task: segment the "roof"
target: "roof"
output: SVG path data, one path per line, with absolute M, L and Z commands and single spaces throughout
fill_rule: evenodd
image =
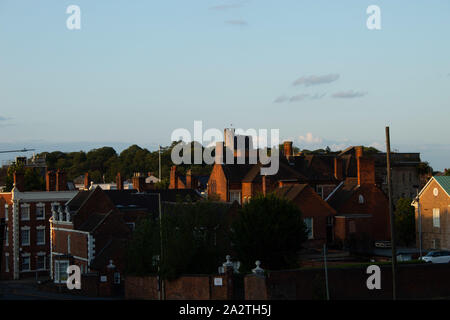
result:
M 358 182 L 357 178 L 347 178 L 343 183 L 339 185 L 335 191 L 331 194 L 327 201 L 334 209 L 337 209 L 349 199 L 359 188 Z
M 241 182 L 244 178 L 254 166 L 257 166 L 254 164 L 222 164 L 222 168 L 226 177 L 228 181 L 233 182 Z
M 135 190 L 103 190 L 103 191 L 118 209 L 144 209 L 151 212 L 157 212 L 159 204 L 158 203 L 159 200 L 157 195 L 148 193 L 140 193 Z
M 77 211 L 83 204 L 85 202 L 92 192 L 92 190 L 88 191 L 79 191 L 72 199 L 68 201 L 66 205 L 68 206 L 70 211 Z
M 87 218 L 77 229 L 81 231 L 92 232 L 105 220 L 112 211 L 110 211 L 110 212 L 106 214 L 96 213 L 90 213 Z
M 438 182 L 440 186 L 444 189 L 448 196 L 449 195 L 450 197 L 450 176 L 434 176 L 433 178 Z
M 278 196 L 279 197 L 285 198 L 288 200 L 292 200 L 296 198 L 307 186 L 307 184 L 295 184 L 293 185 L 283 186 L 283 187 L 275 189 L 274 194 Z

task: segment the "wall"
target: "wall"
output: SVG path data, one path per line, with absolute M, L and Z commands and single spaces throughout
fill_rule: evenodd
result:
M 252 274 L 245 277 L 245 293 L 246 299 L 253 300 L 275 299 L 292 300 L 325 299 L 325 290 L 324 269 L 311 269 L 270 272 L 266 278 L 258 278 Z M 398 299 L 413 299 L 446 297 L 450 296 L 450 264 L 420 264 L 418 265 L 398 265 Z M 392 270 L 390 265 L 381 266 L 381 290 L 369 290 L 365 284 L 369 276 L 366 272 L 366 268 L 328 268 L 330 300 L 359 299 L 392 299 Z
M 224 275 L 189 275 L 180 277 L 172 281 L 165 281 L 165 296 L 166 300 L 225 300 L 232 297 L 232 276 Z M 159 300 L 158 281 L 156 276 L 139 277 L 131 276 L 127 276 L 125 280 L 125 299 L 131 299 L 154 300 Z M 217 286 L 213 283 L 215 278 L 222 278 L 222 286 Z

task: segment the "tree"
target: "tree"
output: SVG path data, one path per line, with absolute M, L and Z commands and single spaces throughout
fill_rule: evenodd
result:
M 446 176 L 450 176 L 450 169 L 446 169 L 448 168 L 444 169 L 444 175 Z
M 394 214 L 395 220 L 395 226 L 397 234 L 397 241 L 401 244 L 408 246 L 415 243 L 415 211 L 411 204 L 412 200 L 407 198 L 400 198 L 397 202 Z
M 130 274 L 145 275 L 159 272 L 160 276 L 165 279 L 173 279 L 183 274 L 208 274 L 217 272 L 217 267 L 222 264 L 225 255 L 230 252 L 227 248 L 229 243 L 228 237 L 226 215 L 229 205 L 222 203 L 215 203 L 207 201 L 202 201 L 191 203 L 185 198 L 176 203 L 167 203 L 163 205 L 162 222 L 161 220 L 163 238 L 162 239 L 163 253 L 161 261 L 155 258 L 160 256 L 161 245 L 160 238 L 160 227 L 158 219 L 148 218 L 140 222 L 137 227 L 129 247 L 127 272 Z M 158 270 L 158 263 L 161 268 Z
M 38 171 L 33 168 L 27 168 L 20 164 L 13 163 L 12 165 L 8 167 L 7 174 L 5 181 L 6 183 L 5 192 L 9 192 L 12 190 L 14 183 L 14 173 L 19 172 L 23 173 L 24 177 L 24 190 L 19 190 L 23 192 L 28 191 L 45 190 L 45 182 L 44 178 L 40 175 Z
M 231 240 L 238 259 L 241 261 L 243 268 L 248 271 L 254 266 L 256 260 L 260 260 L 265 267 L 272 270 L 296 267 L 298 263 L 297 254 L 307 237 L 306 227 L 303 221 L 301 212 L 293 203 L 287 200 L 278 198 L 275 195 L 271 194 L 266 196 L 257 196 L 243 206 L 232 225 Z

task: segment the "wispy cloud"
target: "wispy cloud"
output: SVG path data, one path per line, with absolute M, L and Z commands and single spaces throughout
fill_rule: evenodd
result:
M 349 99 L 362 97 L 368 94 L 366 93 L 368 92 L 348 90 L 350 91 L 343 91 L 337 92 L 332 95 L 333 98 L 338 98 Z
M 278 103 L 291 102 L 291 103 L 296 102 L 308 100 L 315 100 L 320 99 L 326 96 L 326 94 L 324 93 L 318 93 L 314 94 L 303 94 L 295 95 L 290 97 L 285 95 L 280 96 L 274 100 L 274 103 Z
M 309 86 L 325 84 L 334 82 L 340 78 L 340 74 L 330 74 L 326 75 L 322 75 L 316 76 L 318 75 L 304 76 L 299 78 L 293 82 L 294 87 L 295 86 L 302 85 Z
M 243 20 L 239 20 L 237 19 L 235 20 L 228 20 L 224 22 L 227 24 L 228 24 L 236 26 L 246 26 L 248 25 L 247 21 Z
M 210 7 L 209 9 L 212 10 L 224 11 L 226 10 L 238 8 L 242 7 L 242 4 L 221 4 L 223 5 L 218 5 Z

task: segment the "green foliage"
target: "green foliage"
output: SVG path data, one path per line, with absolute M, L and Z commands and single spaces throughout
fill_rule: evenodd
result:
M 92 150 L 86 153 L 84 151 L 65 153 L 59 151 L 48 153 L 46 152 L 39 155 L 46 156 L 47 166 L 52 169 L 64 169 L 67 173 L 68 179 L 72 180 L 89 171 L 90 178 L 96 183 L 114 182 L 119 171 L 124 179 L 128 179 L 132 177 L 135 172 L 147 173 L 152 172 L 157 177 L 159 170 L 159 151 L 156 150 L 152 152 L 137 145 L 133 145 L 124 150 L 118 155 L 114 149 L 110 147 L 105 147 Z M 161 147 L 161 177 L 163 181 L 158 187 L 162 189 L 166 188 L 170 174 L 170 169 L 173 164 L 171 160 L 171 151 L 177 142 L 173 142 L 169 147 Z M 207 175 L 211 172 L 212 165 L 200 164 L 198 165 L 185 165 L 179 166 L 179 172 L 184 175 L 188 168 L 196 175 Z
M 396 237 L 398 242 L 403 245 L 407 246 L 411 245 L 415 243 L 415 209 L 411 205 L 412 200 L 407 198 L 401 198 L 397 201 L 394 216 L 395 214 L 395 219 Z
M 297 255 L 307 237 L 306 227 L 303 221 L 301 212 L 293 203 L 270 194 L 265 197 L 261 196 L 255 197 L 248 203 L 243 206 L 232 226 L 231 239 L 238 258 L 241 262 L 244 270 L 249 270 L 253 268 L 256 260 L 260 260 L 266 269 L 275 270 L 296 267 L 298 262 Z
M 159 274 L 166 279 L 173 279 L 183 274 L 208 274 L 216 272 L 219 265 L 221 265 L 227 252 L 227 223 L 225 219 L 227 207 L 225 204 L 219 204 L 206 201 L 193 203 L 188 203 L 185 198 L 184 202 L 164 205 L 161 224 L 163 232 L 163 252 Z M 153 264 L 152 257 L 159 255 L 161 244 L 159 239 L 160 229 L 158 220 L 147 219 L 138 225 L 129 248 L 128 265 L 128 273 L 141 275 L 159 272 L 157 266 Z
M 9 192 L 12 190 L 14 182 L 14 172 L 20 172 L 24 174 L 24 183 L 25 189 L 19 191 L 26 191 L 45 190 L 45 182 L 44 177 L 42 177 L 36 169 L 32 168 L 27 168 L 20 164 L 20 165 L 14 163 L 8 167 L 7 174 L 5 181 L 6 187 L 4 191 Z
M 444 175 L 446 176 L 450 176 L 450 169 L 446 169 L 448 168 L 444 169 Z

